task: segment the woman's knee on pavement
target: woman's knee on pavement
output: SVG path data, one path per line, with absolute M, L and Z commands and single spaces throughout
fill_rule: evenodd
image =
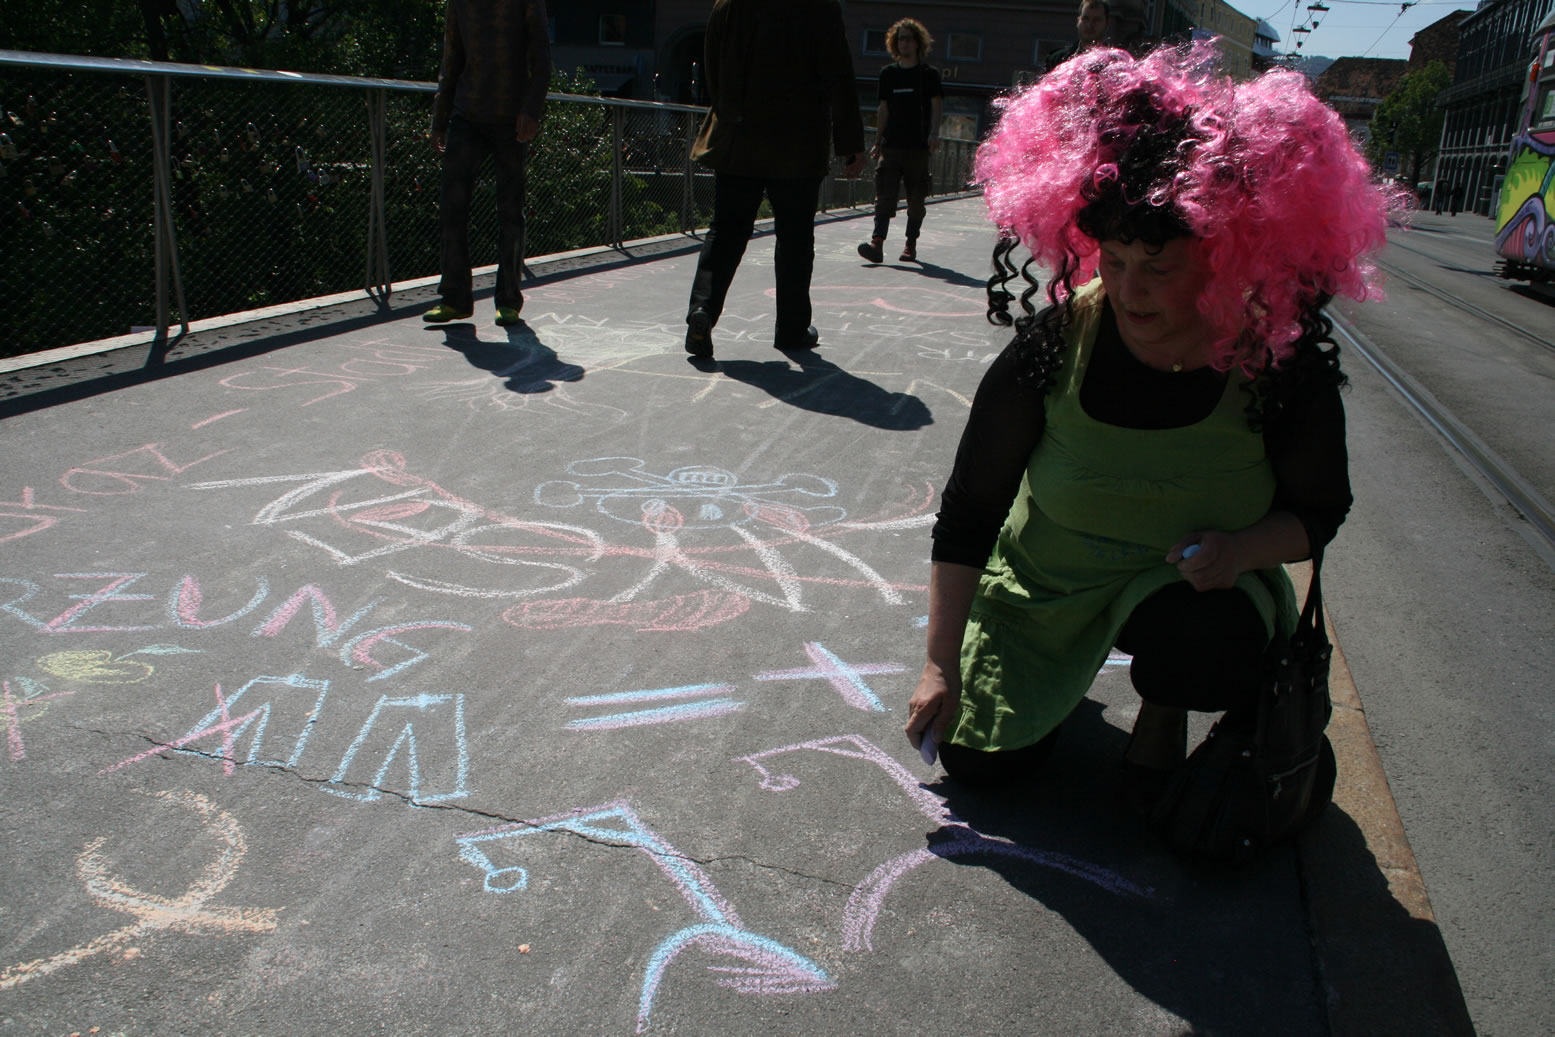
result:
M 949 777 L 968 786 L 991 788 L 1027 782 L 1038 774 L 1051 754 L 1059 734 L 1057 729 L 1032 745 L 1007 750 L 978 750 L 948 742 L 940 745 L 939 758 Z

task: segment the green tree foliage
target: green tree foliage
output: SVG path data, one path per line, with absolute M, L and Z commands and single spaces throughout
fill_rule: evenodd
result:
M 442 44 L 443 0 L 136 0 L 36 0 L 9 5 L 0 25 L 0 48 L 87 56 L 131 58 L 309 72 L 425 80 L 435 78 Z
M 1450 74 L 1444 62 L 1438 60 L 1407 72 L 1378 108 L 1371 122 L 1371 136 L 1367 155 L 1379 169 L 1387 152 L 1397 152 L 1404 161 L 1411 185 L 1419 180 L 1421 170 L 1438 151 L 1445 111 L 1436 106 L 1436 96 L 1451 84 Z

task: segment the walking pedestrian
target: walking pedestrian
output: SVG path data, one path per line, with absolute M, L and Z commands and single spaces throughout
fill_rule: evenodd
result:
M 523 303 L 520 282 L 524 236 L 525 166 L 529 144 L 539 132 L 551 68 L 545 0 L 447 0 L 443 56 L 434 106 L 430 140 L 442 157 L 439 211 L 441 229 L 439 294 L 442 300 L 422 315 L 425 321 L 436 323 L 467 319 L 474 315 L 469 233 L 469 210 L 478 168 L 489 154 L 495 163 L 499 236 L 495 297 L 497 325 L 517 324 Z
M 1077 41 L 1049 53 L 1045 61 L 1045 70 L 1050 72 L 1064 61 L 1081 52 L 1105 43 L 1110 22 L 1110 6 L 1107 0 L 1082 0 L 1076 21 Z
M 820 187 L 833 151 L 844 158 L 846 176 L 856 177 L 863 165 L 863 128 L 854 88 L 854 71 L 838 0 L 717 0 L 706 27 L 704 75 L 712 101 L 692 150 L 692 158 L 714 170 L 714 212 L 697 264 L 689 302 L 685 348 L 695 358 L 713 357 L 712 330 L 721 315 L 728 290 L 747 245 L 763 196 L 770 202 L 775 224 L 776 315 L 773 345 L 780 350 L 809 350 L 818 344 L 809 295 L 814 256 L 814 222 Z
M 876 201 L 872 239 L 858 246 L 858 253 L 871 263 L 883 262 L 883 245 L 904 187 L 907 201 L 906 242 L 900 261 L 916 261 L 916 244 L 926 211 L 925 200 L 932 188 L 929 158 L 937 151 L 944 92 L 939 71 L 924 62 L 933 39 L 923 25 L 913 18 L 902 18 L 887 32 L 887 49 L 895 61 L 881 69 L 878 88 L 877 131 L 871 153 L 876 162 Z

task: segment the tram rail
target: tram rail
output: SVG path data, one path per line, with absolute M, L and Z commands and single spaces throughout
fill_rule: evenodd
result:
M 1325 311 L 1333 323 L 1335 332 L 1345 340 L 1345 345 L 1372 365 L 1419 414 L 1529 523 L 1529 527 L 1551 551 L 1555 551 L 1555 507 L 1527 481 L 1405 371 L 1386 356 L 1376 344 L 1333 307 Z
M 1551 352 L 1555 352 L 1555 342 L 1490 311 L 1466 301 L 1431 284 L 1423 279 L 1381 259 L 1373 259 L 1391 277 L 1400 279 L 1457 308 L 1478 318 L 1495 324 Z M 1441 257 L 1390 239 L 1390 245 L 1438 262 Z M 1493 272 L 1488 272 L 1483 276 L 1495 278 Z

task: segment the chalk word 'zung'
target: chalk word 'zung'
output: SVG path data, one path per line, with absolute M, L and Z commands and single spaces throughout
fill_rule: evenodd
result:
M 64 595 L 77 603 L 46 620 L 20 607 L 43 593 L 43 587 L 34 581 L 0 577 L 0 583 L 22 588 L 20 594 L 0 604 L 0 611 L 15 617 L 38 632 L 51 634 L 138 632 L 163 629 L 201 630 L 230 624 L 255 611 L 269 596 L 268 581 L 258 577 L 256 590 L 245 605 L 222 617 L 202 616 L 204 594 L 196 576 L 182 575 L 165 598 L 164 622 L 81 622 L 86 613 L 110 604 L 121 615 L 126 604 L 158 600 L 156 595 L 125 592 L 148 573 L 99 572 L 54 574 L 55 580 L 93 580 L 102 584 L 90 592 Z M 379 627 L 347 637 L 382 601 L 374 599 L 348 617 L 340 618 L 325 591 L 313 584 L 305 584 L 271 610 L 250 633 L 256 637 L 278 637 L 305 607 L 312 613 L 317 648 L 338 647 L 340 660 L 345 666 L 362 666 L 376 671 L 368 680 L 389 679 L 428 658 L 429 654 L 402 641 L 401 636 L 416 631 L 434 629 L 472 631 L 467 624 L 441 619 L 419 619 Z M 409 657 L 390 663 L 377 657 L 385 645 L 407 652 Z M 132 618 L 142 620 L 153 618 L 142 613 Z

